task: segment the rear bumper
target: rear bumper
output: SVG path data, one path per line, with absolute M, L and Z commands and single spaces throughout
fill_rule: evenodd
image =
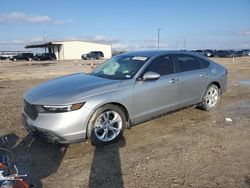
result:
M 227 79 L 227 75 L 223 76 L 220 80 L 220 86 L 221 86 L 220 90 L 221 94 L 220 92 L 221 95 L 225 93 L 227 90 L 228 84 Z

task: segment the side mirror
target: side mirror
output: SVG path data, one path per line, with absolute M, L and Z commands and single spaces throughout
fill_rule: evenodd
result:
M 148 80 L 156 80 L 160 78 L 160 74 L 157 74 L 159 73 L 148 71 L 150 72 L 146 72 L 143 76 L 143 80 L 147 81 Z

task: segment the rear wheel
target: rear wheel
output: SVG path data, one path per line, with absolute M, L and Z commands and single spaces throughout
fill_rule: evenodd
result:
M 211 84 L 207 89 L 203 98 L 202 105 L 201 103 L 201 108 L 206 111 L 209 111 L 217 106 L 220 96 L 218 85 L 217 87 L 215 84 Z
M 92 116 L 89 122 L 88 127 L 88 139 L 89 137 L 92 143 L 92 144 L 97 146 L 106 145 L 114 142 L 120 139 L 123 133 L 125 127 L 126 121 L 125 115 L 122 109 L 115 105 L 109 104 L 101 107 L 96 110 Z

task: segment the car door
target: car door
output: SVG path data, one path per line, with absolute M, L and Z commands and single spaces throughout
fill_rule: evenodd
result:
M 174 62 L 176 69 L 178 77 L 180 80 L 180 89 L 178 93 L 179 97 L 179 101 L 181 106 L 186 106 L 198 103 L 201 99 L 205 89 L 206 89 L 209 72 L 208 69 L 204 69 L 198 59 L 194 56 L 186 54 L 175 54 L 173 55 L 174 59 Z
M 179 86 L 179 80 L 174 72 L 174 67 L 173 60 L 171 55 L 165 55 L 157 58 L 150 63 L 143 72 L 139 78 L 135 83 L 134 88 L 134 114 L 133 118 L 136 123 L 150 119 L 166 112 L 174 108 L 178 102 L 178 96 L 177 94 Z M 143 75 L 149 71 L 154 72 L 160 74 L 160 78 L 156 80 L 142 80 Z

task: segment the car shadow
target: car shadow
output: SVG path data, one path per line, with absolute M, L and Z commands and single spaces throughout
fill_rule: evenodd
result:
M 25 179 L 28 183 L 33 185 L 37 188 L 42 188 L 43 186 L 41 180 L 56 172 L 60 165 L 62 161 L 67 149 L 67 145 L 62 145 L 50 143 L 47 142 L 42 138 L 36 135 L 29 134 L 18 142 L 18 137 L 14 134 L 10 134 L 3 136 L 7 138 L 7 148 L 11 150 L 14 154 L 14 162 L 19 170 L 19 174 L 25 174 L 29 175 Z
M 121 162 L 120 157 L 119 148 L 123 147 L 127 144 L 123 136 L 118 142 L 113 144 L 101 147 L 96 147 L 94 152 L 93 161 L 92 159 L 91 169 L 89 177 L 89 188 L 105 187 L 110 188 L 114 187 L 116 188 L 120 188 L 124 187 L 124 185 L 121 168 Z

